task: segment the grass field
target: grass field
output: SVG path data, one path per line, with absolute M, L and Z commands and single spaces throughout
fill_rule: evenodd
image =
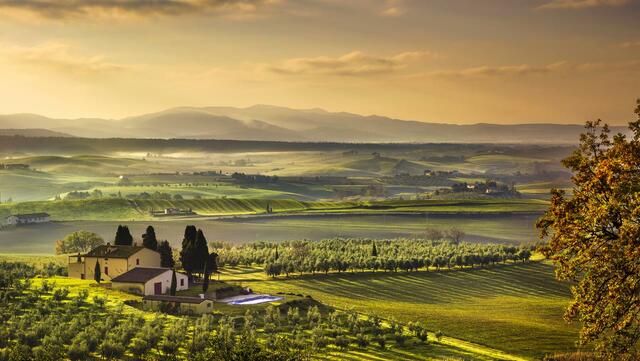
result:
M 310 295 L 324 303 L 341 308 L 353 308 L 360 312 L 380 314 L 403 321 L 422 320 L 432 330 L 442 330 L 446 335 L 469 341 L 530 359 L 538 358 L 547 353 L 573 350 L 577 335 L 577 325 L 566 325 L 562 318 L 563 311 L 570 299 L 568 285 L 554 280 L 552 267 L 542 262 L 532 262 L 527 264 L 501 266 L 478 270 L 386 274 L 382 273 L 318 275 L 276 280 L 267 278 L 262 271 L 254 268 L 242 268 L 226 270 L 221 279 L 234 282 L 250 287 L 258 292 L 298 292 Z
M 427 200 L 411 201 L 393 200 L 360 202 L 338 201 L 317 201 L 307 202 L 290 199 L 241 199 L 231 198 L 168 200 L 133 200 L 122 198 L 99 198 L 95 199 L 29 202 L 0 204 L 0 218 L 5 218 L 11 214 L 46 212 L 50 214 L 53 220 L 148 220 L 154 218 L 149 214 L 149 210 L 161 210 L 168 208 L 191 209 L 199 215 L 208 216 L 265 214 L 268 205 L 277 213 L 317 212 L 324 213 L 383 213 L 394 212 L 409 213 L 478 214 L 532 212 L 542 212 L 547 206 L 544 201 L 529 199 L 490 199 L 468 200 Z
M 200 185 L 172 184 L 167 185 L 117 186 L 96 187 L 88 191 L 98 190 L 106 195 L 119 193 L 124 197 L 131 195 L 136 195 L 145 192 L 151 194 L 156 192 L 174 195 L 180 195 L 185 198 L 193 198 L 198 196 L 202 198 L 218 198 L 223 197 L 244 199 L 242 198 L 294 198 L 303 195 L 282 191 L 256 188 L 244 187 L 227 183 L 210 183 L 212 184 Z

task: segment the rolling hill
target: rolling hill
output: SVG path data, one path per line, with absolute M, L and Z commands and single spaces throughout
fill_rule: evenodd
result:
M 54 119 L 32 114 L 0 115 L 0 129 L 35 128 L 68 134 L 79 137 L 98 138 L 157 138 L 220 139 L 286 141 L 354 142 L 487 143 L 551 143 L 564 144 L 575 143 L 584 128 L 580 125 L 544 124 L 524 124 L 508 125 L 486 124 L 461 125 L 403 120 L 374 115 L 366 116 L 343 112 L 330 112 L 320 109 L 301 110 L 265 105 L 256 105 L 248 108 L 219 107 L 178 107 L 159 112 L 116 120 L 91 118 L 75 119 Z M 624 131 L 624 127 L 612 127 L 614 132 Z
M 0 136 L 12 136 L 35 137 L 72 137 L 71 135 L 46 129 L 31 128 L 27 129 L 0 129 Z

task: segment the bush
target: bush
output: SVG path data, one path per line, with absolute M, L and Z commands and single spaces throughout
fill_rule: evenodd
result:
M 125 348 L 123 344 L 118 343 L 108 338 L 103 341 L 103 342 L 100 346 L 100 353 L 106 360 L 121 359 L 125 352 Z
M 94 296 L 92 299 L 95 306 L 99 308 L 104 308 L 104 307 L 106 303 L 106 299 L 102 297 L 98 296 Z
M 54 301 L 60 302 L 66 299 L 69 293 L 69 289 L 65 287 L 63 288 L 56 288 L 53 293 L 52 297 Z
M 86 360 L 90 357 L 90 352 L 89 347 L 86 341 L 82 340 L 75 340 L 69 347 L 67 353 L 67 357 L 72 361 L 79 361 Z
M 369 346 L 371 340 L 369 336 L 362 333 L 359 333 L 356 337 L 356 343 L 359 347 L 364 348 L 365 348 L 368 346 Z
M 349 340 L 346 336 L 338 335 L 334 340 L 334 344 L 339 348 L 343 350 L 347 349 L 349 345 Z
M 400 346 L 404 346 L 408 337 L 400 331 L 398 331 L 398 332 L 394 334 L 394 339 L 397 345 Z

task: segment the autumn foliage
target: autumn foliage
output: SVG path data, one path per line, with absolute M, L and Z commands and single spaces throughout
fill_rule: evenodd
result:
M 543 252 L 557 265 L 557 278 L 574 281 L 572 290 L 574 298 L 565 315 L 566 320 L 578 320 L 582 323 L 581 340 L 583 344 L 594 342 L 597 350 L 603 357 L 613 360 L 636 360 L 640 358 L 638 344 L 640 334 L 640 99 L 636 111 L 639 120 L 629 123 L 629 135 L 618 134 L 611 136 L 608 126 L 600 121 L 587 122 L 586 133 L 581 136 L 579 148 L 563 162 L 573 173 L 573 189 L 570 195 L 560 190 L 553 190 L 550 208 L 538 222 L 542 237 L 549 240 Z

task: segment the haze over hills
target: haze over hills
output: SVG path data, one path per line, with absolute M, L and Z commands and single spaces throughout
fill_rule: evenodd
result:
M 38 129 L 41 136 L 70 136 L 97 138 L 121 137 L 126 138 L 169 138 L 292 141 L 370 142 L 401 142 L 502 143 L 574 143 L 583 129 L 582 125 L 542 124 L 527 124 L 503 125 L 482 123 L 469 125 L 461 125 L 400 120 L 376 115 L 366 116 L 342 112 L 330 112 L 320 109 L 301 110 L 267 105 L 257 105 L 246 108 L 224 107 L 181 107 L 117 120 L 93 118 L 69 119 L 55 119 L 33 114 L 0 115 L 0 129 Z M 625 127 L 612 127 L 614 132 L 625 131 Z M 41 130 L 55 132 L 46 135 Z M 29 131 L 23 131 L 26 136 Z
M 65 133 L 53 131 L 45 129 L 31 128 L 26 129 L 0 129 L 0 136 L 13 136 L 36 137 L 74 137 Z

